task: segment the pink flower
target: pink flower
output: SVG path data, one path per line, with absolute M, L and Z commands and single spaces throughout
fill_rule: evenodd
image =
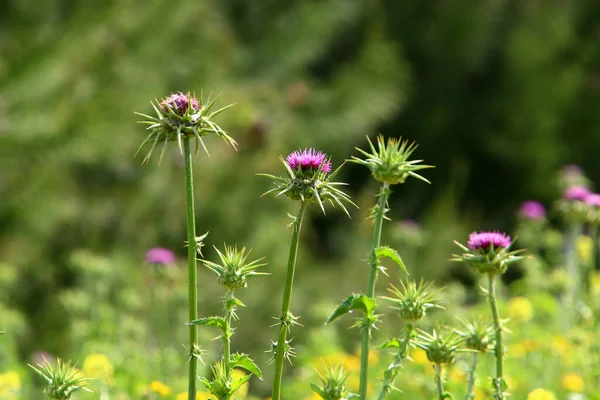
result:
M 181 92 L 171 94 L 169 97 L 162 100 L 160 104 L 165 112 L 168 112 L 168 108 L 171 108 L 175 114 L 182 115 L 186 113 L 191 102 L 192 109 L 196 111 L 199 109 L 199 105 L 198 100 L 189 94 L 185 94 Z
M 146 253 L 145 257 L 145 261 L 151 264 L 166 265 L 172 264 L 176 262 L 176 257 L 174 253 L 170 250 L 165 248 L 150 248 Z
M 540 220 L 544 219 L 546 215 L 546 210 L 542 203 L 533 200 L 529 200 L 522 203 L 519 210 L 519 214 L 525 219 Z
M 474 232 L 470 234 L 468 242 L 468 247 L 472 250 L 489 250 L 491 246 L 492 249 L 503 248 L 510 246 L 511 242 L 511 237 L 504 233 L 501 233 L 497 231 L 492 232 Z
M 331 171 L 331 164 L 326 154 L 311 148 L 307 148 L 301 151 L 295 151 L 288 155 L 285 161 L 292 170 L 297 171 L 301 169 L 304 171 L 321 169 L 322 172 L 327 173 Z
M 564 192 L 563 196 L 566 200 L 573 201 L 584 201 L 587 196 L 591 193 L 589 189 L 587 187 L 581 186 L 573 186 L 569 188 Z
M 594 193 L 590 193 L 584 198 L 584 202 L 589 205 L 595 207 L 600 208 L 600 194 Z

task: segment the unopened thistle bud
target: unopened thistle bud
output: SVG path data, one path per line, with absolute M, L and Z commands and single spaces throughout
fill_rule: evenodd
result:
M 494 346 L 494 339 L 495 333 L 493 324 L 485 324 L 480 320 L 476 319 L 471 321 L 463 321 L 465 327 L 465 331 L 456 331 L 463 339 L 465 348 L 479 352 L 489 352 Z
M 424 160 L 408 160 L 417 147 L 417 145 L 401 139 L 389 138 L 386 143 L 383 136 L 379 135 L 377 138 L 377 150 L 371 141 L 367 136 L 371 154 L 361 149 L 355 148 L 366 158 L 363 159 L 353 156 L 350 161 L 368 167 L 376 180 L 391 185 L 404 183 L 408 177 L 413 177 L 430 184 L 429 181 L 414 171 L 434 167 L 427 165 L 419 165 Z
M 58 358 L 54 364 L 47 361 L 34 367 L 33 365 L 28 364 L 35 372 L 43 378 L 46 384 L 46 388 L 44 391 L 50 399 L 62 400 L 66 400 L 70 399 L 73 393 L 79 390 L 92 392 L 85 386 L 91 378 L 83 377 L 76 368 L 72 367 L 70 362 L 64 362 Z
M 586 222 L 591 207 L 586 202 L 587 197 L 593 193 L 585 186 L 573 186 L 566 189 L 563 193 L 562 199 L 558 201 L 558 208 L 565 220 L 569 221 L 582 222 L 580 223 Z
M 213 132 L 235 148 L 237 144 L 226 132 L 213 121 L 213 118 L 233 105 L 229 105 L 215 111 L 211 111 L 214 105 L 215 99 L 198 99 L 189 93 L 177 92 L 161 100 L 151 104 L 156 113 L 156 117 L 140 113 L 135 113 L 145 118 L 141 123 L 149 125 L 146 131 L 150 132 L 140 147 L 140 149 L 147 143 L 151 143 L 151 148 L 144 159 L 144 163 L 148 162 L 157 144 L 162 146 L 160 158 L 161 160 L 168 142 L 177 142 L 181 152 L 183 155 L 183 139 L 196 139 L 196 152 L 201 145 L 208 155 L 208 152 L 202 138 Z
M 325 213 L 324 203 L 328 202 L 334 205 L 338 205 L 349 215 L 344 203 L 355 205 L 347 194 L 336 187 L 346 185 L 346 183 L 331 181 L 339 171 L 341 166 L 332 172 L 331 162 L 326 154 L 311 148 L 295 151 L 288 155 L 285 159 L 280 158 L 287 172 L 285 178 L 268 174 L 259 174 L 273 179 L 275 187 L 263 195 L 277 191 L 277 196 L 284 194 L 291 199 L 298 200 L 308 203 L 317 203 Z
M 460 349 L 460 346 L 464 339 L 454 331 L 446 331 L 438 332 L 436 329 L 430 334 L 421 330 L 415 345 L 425 351 L 429 361 L 435 364 L 450 364 L 454 362 L 456 352 Z
M 469 236 L 468 247 L 467 247 L 456 241 L 454 242 L 465 252 L 462 254 L 454 254 L 451 260 L 454 261 L 464 262 L 471 265 L 478 273 L 495 275 L 501 274 L 505 272 L 509 264 L 519 261 L 525 257 L 517 255 L 525 250 L 521 250 L 510 251 L 512 244 L 511 237 L 506 234 L 495 231 L 496 232 L 474 232 Z
M 393 285 L 387 290 L 396 297 L 382 297 L 393 303 L 392 309 L 396 310 L 403 319 L 412 322 L 418 321 L 425 317 L 427 310 L 438 307 L 441 308 L 437 303 L 434 296 L 427 291 L 431 288 L 431 283 L 425 283 L 421 280 L 420 282 L 410 281 L 405 284 L 403 281 L 400 281 L 401 288 L 397 288 Z
M 207 268 L 216 273 L 220 284 L 229 290 L 233 290 L 246 287 L 248 279 L 253 276 L 262 275 L 268 275 L 265 273 L 257 272 L 256 269 L 267 264 L 261 262 L 263 258 L 249 262 L 247 261 L 250 251 L 246 252 L 245 247 L 238 251 L 238 248 L 225 245 L 223 253 L 215 247 L 220 259 L 220 264 L 215 263 L 207 260 L 200 260 Z
M 333 367 L 325 367 L 324 374 L 318 373 L 321 380 L 321 387 L 311 383 L 312 390 L 320 396 L 324 400 L 348 400 L 359 396 L 350 393 L 345 386 L 346 381 L 351 373 L 345 370 L 343 366 L 339 366 Z

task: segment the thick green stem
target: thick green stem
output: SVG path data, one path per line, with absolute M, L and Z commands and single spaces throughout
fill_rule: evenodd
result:
M 293 322 L 293 317 L 290 313 L 291 300 L 298 248 L 300 231 L 306 207 L 306 203 L 302 202 L 297 216 L 292 224 L 293 228 L 292 236 L 289 254 L 287 272 L 282 303 L 279 333 L 276 351 L 275 368 L 275 376 L 272 391 L 272 400 L 280 400 L 281 396 L 281 383 L 283 375 L 283 369 L 285 354 L 287 334 Z
M 435 376 L 436 386 L 438 394 L 438 399 L 440 400 L 444 400 L 444 391 L 443 384 L 442 369 L 442 365 L 438 363 L 434 363 L 435 372 Z
M 496 369 L 495 387 L 497 400 L 504 399 L 503 378 L 503 365 L 504 351 L 502 337 L 502 327 L 496 302 L 496 275 L 489 274 L 489 299 L 492 312 L 495 331 L 495 347 Z
M 468 384 L 468 388 L 465 400 L 474 400 L 475 398 L 474 391 L 476 376 L 476 371 L 478 359 L 478 354 L 477 352 L 473 354 L 472 363 L 469 373 Z
M 227 376 L 229 377 L 231 369 L 230 367 L 231 359 L 231 341 L 232 331 L 231 327 L 234 311 L 235 313 L 235 306 L 233 306 L 233 302 L 234 298 L 233 291 L 228 291 L 225 298 L 225 307 L 226 313 L 225 318 L 227 323 L 226 330 L 222 335 L 223 353 L 223 360 Z
M 192 161 L 192 153 L 190 149 L 190 139 L 187 138 L 183 140 L 184 144 L 184 153 L 186 173 L 186 200 L 187 206 L 186 210 L 187 228 L 188 256 L 188 286 L 189 322 L 198 319 L 197 298 L 197 278 L 196 255 L 196 242 L 194 202 L 193 176 Z M 196 400 L 197 365 L 196 353 L 198 346 L 198 327 L 195 325 L 189 325 L 189 345 L 190 349 L 189 366 L 188 400 Z
M 408 356 L 409 348 L 410 350 L 411 341 L 415 335 L 415 327 L 410 323 L 408 323 L 405 329 L 405 335 L 402 342 L 389 367 L 384 373 L 384 377 L 381 390 L 377 400 L 382 400 L 391 392 L 395 379 L 397 376 L 402 365 L 403 360 Z
M 376 208 L 374 218 L 374 228 L 372 240 L 372 247 L 369 259 L 370 267 L 367 294 L 370 298 L 374 298 L 378 265 L 378 261 L 375 252 L 376 248 L 380 247 L 381 243 L 381 235 L 384 217 L 385 216 L 387 200 L 390 193 L 389 184 L 383 183 L 378 195 L 379 199 Z M 359 390 L 360 400 L 366 400 L 368 379 L 368 363 L 370 342 L 371 324 L 365 324 L 363 328 L 362 337 L 360 375 L 360 383 Z

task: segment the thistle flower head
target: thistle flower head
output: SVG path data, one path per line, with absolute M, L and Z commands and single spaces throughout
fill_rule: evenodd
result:
M 519 256 L 524 250 L 509 251 L 512 245 L 511 237 L 504 233 L 495 232 L 474 232 L 469 236 L 468 247 L 467 247 L 456 241 L 454 242 L 463 250 L 463 254 L 454 254 L 451 261 L 464 262 L 471 265 L 475 270 L 481 273 L 494 275 L 501 274 L 505 272 L 509 264 L 519 261 L 525 257 Z
M 493 347 L 495 342 L 494 337 L 495 339 L 494 326 L 491 324 L 487 324 L 479 319 L 475 319 L 469 320 L 462 321 L 465 327 L 465 331 L 456 331 L 463 339 L 465 348 L 480 352 L 489 352 Z
M 324 374 L 322 375 L 318 372 L 321 382 L 321 387 L 311 383 L 312 390 L 320 396 L 324 400 L 346 400 L 357 397 L 359 397 L 350 393 L 345 386 L 346 381 L 351 373 L 345 370 L 343 365 L 336 366 L 324 367 Z
M 459 350 L 464 339 L 454 331 L 447 330 L 439 331 L 434 329 L 431 334 L 424 331 L 420 331 L 417 339 L 415 345 L 425 351 L 430 362 L 437 364 L 450 364 L 454 362 L 456 352 Z
M 251 250 L 247 252 L 245 247 L 240 250 L 236 247 L 224 245 L 223 253 L 215 247 L 220 259 L 220 264 L 215 263 L 207 260 L 200 260 L 206 267 L 217 274 L 219 283 L 230 291 L 247 286 L 247 282 L 250 277 L 260 275 L 266 275 L 266 273 L 257 272 L 256 269 L 267 264 L 261 262 L 263 258 L 248 262 L 247 260 Z
M 544 220 L 546 214 L 546 210 L 543 204 L 537 201 L 529 200 L 522 203 L 519 210 L 519 215 L 523 218 L 529 220 L 539 220 L 537 221 Z
M 396 297 L 382 297 L 393 303 L 392 309 L 396 310 L 402 318 L 408 321 L 415 322 L 425 317 L 428 310 L 432 308 L 442 308 L 436 301 L 434 295 L 429 292 L 431 288 L 431 284 L 422 280 L 418 282 L 408 281 L 405 285 L 404 281 L 400 281 L 401 288 L 397 288 L 393 285 L 387 290 Z
M 584 186 L 572 186 L 564 191 L 563 196 L 565 200 L 570 201 L 584 201 L 586 197 L 590 194 L 590 190 Z
M 77 369 L 71 366 L 70 362 L 64 362 L 59 358 L 54 365 L 47 361 L 35 367 L 29 363 L 29 365 L 35 372 L 43 378 L 46 384 L 45 392 L 50 399 L 63 400 L 70 399 L 73 393 L 79 390 L 90 392 L 92 391 L 85 387 L 90 378 L 86 378 L 80 375 Z
M 208 155 L 208 151 L 202 138 L 212 133 L 220 137 L 235 148 L 237 144 L 225 131 L 214 122 L 214 118 L 219 114 L 233 105 L 228 105 L 212 112 L 215 99 L 199 99 L 189 93 L 174 93 L 163 99 L 151 103 L 157 116 L 152 116 L 140 113 L 136 113 L 145 119 L 139 122 L 147 125 L 148 135 L 141 145 L 138 151 L 147 143 L 151 144 L 150 149 L 142 163 L 148 162 L 156 146 L 162 145 L 160 160 L 163 155 L 169 142 L 177 142 L 180 150 L 183 155 L 183 140 L 196 139 L 196 152 L 198 152 L 200 145 Z
M 151 248 L 146 252 L 145 257 L 145 261 L 150 264 L 161 265 L 170 265 L 174 264 L 176 260 L 176 256 L 171 250 L 164 248 Z
M 311 148 L 307 148 L 301 151 L 294 151 L 286 157 L 286 162 L 288 165 L 294 172 L 299 173 L 313 174 L 319 170 L 325 173 L 331 172 L 331 164 L 326 154 Z
M 480 251 L 485 252 L 492 251 L 496 249 L 505 248 L 509 247 L 511 243 L 511 237 L 504 233 L 501 233 L 497 231 L 491 232 L 475 232 L 471 233 L 469 237 L 468 244 L 469 248 L 474 251 Z
M 218 399 L 230 399 L 233 394 L 244 384 L 249 380 L 251 376 L 247 374 L 244 378 L 234 381 L 232 378 L 231 370 L 228 369 L 223 361 L 219 361 L 211 368 L 213 377 L 212 382 L 205 378 L 200 379 L 210 393 L 214 395 Z
M 258 174 L 270 178 L 274 181 L 275 187 L 266 192 L 263 196 L 269 193 L 277 192 L 277 196 L 284 194 L 291 199 L 309 203 L 317 203 L 325 213 L 324 203 L 328 202 L 334 205 L 338 205 L 349 215 L 344 203 L 356 206 L 351 200 L 349 196 L 338 188 L 346 183 L 332 181 L 342 166 L 331 172 L 332 167 L 330 159 L 325 153 L 311 148 L 302 150 L 294 151 L 285 158 L 281 160 L 287 172 L 286 176 L 282 177 L 269 174 Z
M 584 198 L 584 202 L 588 205 L 596 208 L 600 208 L 600 194 L 594 193 L 590 193 Z
M 401 139 L 389 138 L 386 143 L 383 135 L 377 136 L 377 149 L 368 137 L 367 138 L 372 153 L 356 148 L 366 159 L 363 159 L 353 156 L 350 161 L 364 166 L 369 168 L 374 178 L 379 181 L 391 185 L 404 183 L 408 177 L 412 176 L 425 182 L 430 183 L 428 180 L 415 172 L 424 169 L 433 167 L 428 165 L 419 165 L 423 160 L 408 160 L 417 147 L 417 145 Z

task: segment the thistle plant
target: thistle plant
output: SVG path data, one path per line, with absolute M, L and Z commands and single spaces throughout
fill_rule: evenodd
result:
M 473 351 L 472 362 L 469 371 L 467 393 L 464 400 L 474 400 L 475 396 L 474 392 L 476 372 L 479 354 L 488 352 L 494 348 L 494 329 L 493 325 L 487 324 L 478 319 L 474 319 L 469 321 L 463 321 L 465 328 L 464 332 L 457 330 L 457 332 L 463 339 L 463 344 L 466 349 Z
M 504 378 L 503 368 L 504 350 L 502 337 L 503 329 L 496 302 L 496 278 L 505 272 L 509 265 L 525 258 L 520 255 L 525 250 L 510 251 L 512 244 L 511 237 L 504 233 L 494 232 L 474 232 L 469 236 L 468 247 L 454 241 L 464 253 L 453 255 L 452 261 L 465 262 L 478 272 L 488 276 L 488 288 L 485 292 L 488 297 L 494 322 L 496 370 L 496 376 L 492 380 L 495 400 L 502 400 L 506 398 L 508 387 Z
M 421 330 L 415 345 L 425 351 L 429 361 L 433 363 L 435 372 L 435 378 L 436 388 L 439 400 L 453 399 L 452 395 L 444 390 L 443 383 L 443 365 L 454 363 L 456 352 L 460 350 L 463 338 L 454 331 L 442 331 L 432 330 L 434 331 L 430 334 Z
M 407 358 L 417 336 L 416 323 L 425 317 L 429 309 L 442 307 L 436 301 L 435 296 L 429 292 L 431 285 L 430 283 L 408 281 L 406 284 L 400 280 L 400 289 L 390 284 L 389 292 L 395 297 L 381 297 L 393 303 L 391 308 L 397 312 L 405 324 L 402 338 L 393 338 L 384 343 L 380 348 L 394 348 L 396 351 L 390 364 L 384 372 L 384 376 L 381 389 L 378 400 L 382 400 L 393 390 L 398 390 L 394 386 L 394 382 L 402 367 L 403 361 Z
M 389 211 L 387 202 L 391 193 L 390 186 L 397 184 L 404 183 L 410 176 L 429 183 L 429 181 L 415 172 L 432 166 L 421 165 L 422 160 L 408 160 L 417 146 L 400 139 L 391 138 L 386 142 L 381 134 L 377 139 L 377 149 L 367 137 L 371 153 L 356 148 L 364 157 L 364 159 L 353 156 L 350 161 L 368 167 L 373 177 L 382 185 L 377 196 L 379 200 L 372 210 L 370 216 L 374 221 L 374 227 L 372 239 L 372 246 L 369 258 L 369 274 L 366 297 L 372 300 L 373 310 L 369 315 L 365 315 L 358 324 L 361 328 L 361 361 L 359 394 L 361 400 L 365 400 L 367 392 L 369 349 L 372 331 L 378 319 L 374 311 L 376 307 L 375 294 L 375 288 L 378 271 L 386 272 L 379 263 L 380 257 L 389 257 L 394 261 L 406 272 L 406 268 L 398 252 L 388 247 L 381 246 L 381 237 L 383 222 L 386 218 L 385 214 Z M 353 294 L 344 303 L 350 300 L 357 301 Z
M 240 250 L 235 247 L 224 245 L 223 252 L 215 247 L 221 262 L 217 263 L 204 259 L 200 260 L 206 267 L 217 275 L 219 284 L 226 290 L 223 299 L 225 316 L 215 316 L 202 318 L 191 321 L 190 325 L 216 326 L 221 332 L 221 337 L 223 352 L 222 358 L 212 367 L 213 377 L 212 382 L 205 378 L 200 379 L 208 390 L 220 400 L 229 400 L 233 395 L 251 376 L 247 375 L 237 380 L 233 379 L 233 368 L 241 368 L 262 379 L 262 373 L 252 359 L 247 354 L 231 353 L 231 338 L 234 332 L 232 325 L 233 320 L 238 320 L 237 309 L 245 306 L 243 302 L 235 297 L 235 290 L 247 287 L 248 279 L 253 276 L 266 275 L 266 273 L 255 271 L 260 267 L 265 265 L 260 258 L 253 261 L 248 261 L 250 251 L 246 252 L 245 247 Z
M 163 144 L 159 160 L 159 164 L 169 143 L 176 142 L 180 151 L 185 160 L 187 241 L 188 245 L 188 286 L 189 322 L 198 319 L 197 300 L 197 276 L 196 255 L 201 246 L 202 237 L 196 237 L 194 202 L 193 161 L 190 140 L 196 140 L 196 155 L 201 145 L 208 156 L 208 151 L 202 138 L 212 133 L 222 138 L 227 143 L 235 148 L 237 144 L 221 127 L 214 122 L 214 118 L 232 105 L 212 111 L 216 99 L 199 99 L 189 93 L 185 94 L 180 92 L 172 94 L 166 98 L 151 104 L 157 116 L 136 113 L 145 119 L 139 122 L 147 125 L 148 135 L 139 147 L 138 153 L 147 142 L 152 144 L 142 163 L 147 163 L 150 159 L 154 150 L 158 144 Z M 189 325 L 189 349 L 188 400 L 196 400 L 197 361 L 200 356 L 200 349 L 198 345 L 198 333 L 196 325 Z
M 592 295 L 591 291 L 590 282 L 592 281 L 594 272 L 596 268 L 596 264 L 598 248 L 599 231 L 600 221 L 600 194 L 592 193 L 587 195 L 584 201 L 588 205 L 589 209 L 587 220 L 589 228 L 589 234 L 592 240 L 591 257 L 588 268 L 584 277 L 584 280 L 590 299 L 592 309 L 596 314 L 598 311 L 595 302 L 595 296 Z M 593 321 L 598 322 L 598 316 Z
M 64 362 L 60 359 L 57 359 L 55 364 L 45 361 L 41 364 L 35 366 L 28 364 L 34 371 L 44 379 L 46 386 L 44 391 L 49 399 L 62 400 L 67 400 L 71 398 L 72 394 L 80 390 L 82 391 L 91 392 L 86 386 L 91 379 L 82 376 L 77 369 L 72 366 L 70 362 Z
M 337 187 L 346 185 L 346 183 L 332 181 L 344 164 L 331 173 L 331 161 L 325 153 L 310 148 L 293 152 L 286 157 L 286 159 L 280 158 L 287 174 L 283 177 L 267 174 L 259 174 L 273 180 L 274 187 L 264 194 L 274 193 L 278 196 L 285 194 L 289 199 L 301 201 L 297 215 L 292 218 L 292 236 L 289 254 L 287 271 L 280 316 L 276 318 L 279 326 L 279 332 L 277 341 L 273 343 L 271 348 L 273 352 L 275 363 L 275 375 L 273 384 L 272 395 L 272 400 L 280 400 L 284 359 L 290 359 L 293 355 L 293 349 L 287 336 L 292 326 L 297 324 L 298 317 L 293 315 L 290 311 L 292 290 L 295 273 L 300 232 L 307 205 L 313 203 L 317 204 L 325 214 L 324 204 L 339 205 L 349 217 L 345 204 L 355 205 L 347 194 L 342 191 Z
M 359 397 L 357 395 L 349 392 L 345 385 L 346 381 L 351 373 L 345 370 L 343 366 L 332 366 L 324 368 L 324 374 L 318 373 L 321 380 L 321 387 L 311 383 L 312 390 L 320 396 L 324 400 L 348 400 Z

